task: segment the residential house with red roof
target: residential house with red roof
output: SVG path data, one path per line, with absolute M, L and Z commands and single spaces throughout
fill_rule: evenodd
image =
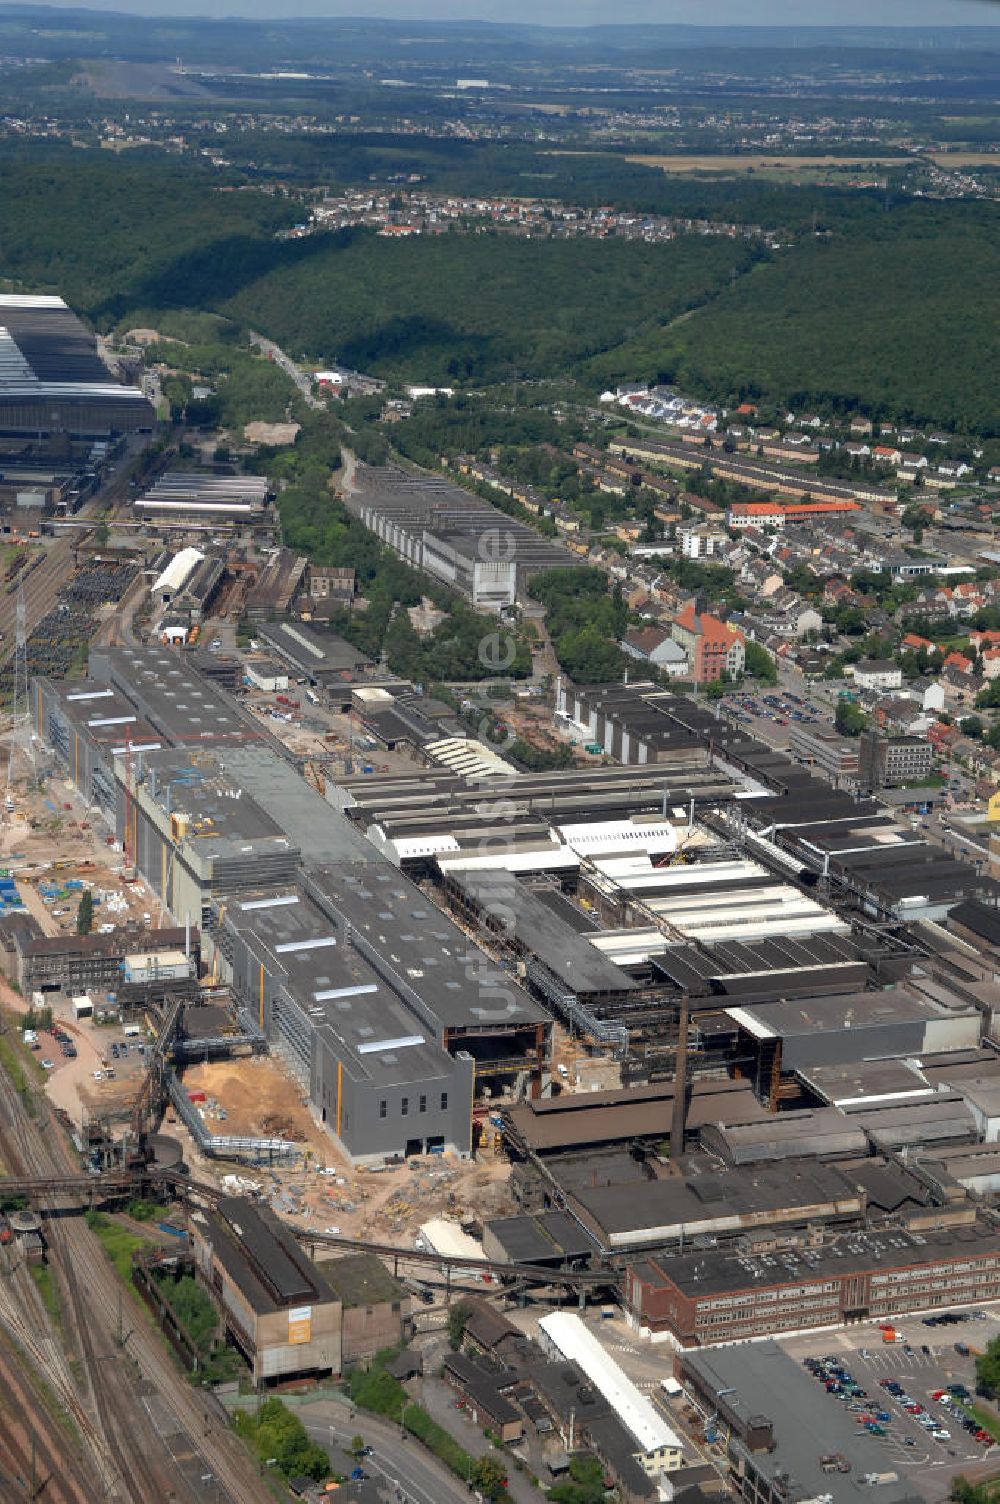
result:
M 901 647 L 905 650 L 916 652 L 923 652 L 928 655 L 938 654 L 942 651 L 939 646 L 929 639 L 912 632 L 907 634 L 902 638 Z

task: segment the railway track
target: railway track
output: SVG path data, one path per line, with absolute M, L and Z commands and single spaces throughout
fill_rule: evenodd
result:
M 114 511 L 128 501 L 130 480 L 143 467 L 146 456 L 141 453 L 121 467 L 102 490 L 85 502 L 73 520 L 80 528 L 74 535 L 62 535 L 46 546 L 39 560 L 23 577 L 27 631 L 29 635 L 38 623 L 56 604 L 60 591 L 74 573 L 74 552 L 86 535 L 86 530 L 102 513 Z M 6 591 L 0 595 L 0 667 L 7 661 L 13 653 L 15 642 L 17 590 L 19 577 L 11 581 Z
M 94 1231 L 80 1215 L 59 1216 L 67 1208 L 68 1192 L 53 1189 L 42 1192 L 35 1203 L 44 1220 L 51 1265 L 62 1295 L 61 1314 L 79 1371 L 75 1373 L 54 1334 L 27 1270 L 16 1271 L 17 1284 L 0 1279 L 0 1327 L 40 1375 L 71 1421 L 99 1487 L 85 1497 L 125 1504 L 168 1504 L 267 1504 L 270 1499 L 249 1456 L 236 1437 L 208 1411 L 206 1399 L 176 1370 L 160 1336 L 117 1275 Z M 26 1178 L 58 1179 L 79 1173 L 71 1151 L 46 1102 L 34 1097 L 35 1118 L 5 1071 L 0 1070 L 0 1153 L 7 1168 Z
M 100 1496 L 101 1488 L 79 1447 L 74 1450 L 72 1467 L 66 1466 L 68 1436 L 65 1427 L 50 1413 L 43 1399 L 22 1372 L 24 1357 L 15 1344 L 0 1337 L 0 1364 L 4 1377 L 3 1409 L 0 1418 L 0 1476 L 9 1492 L 3 1492 L 2 1498 L 43 1499 L 49 1504 L 90 1504 Z

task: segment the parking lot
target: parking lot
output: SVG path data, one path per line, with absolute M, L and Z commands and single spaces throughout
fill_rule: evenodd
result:
M 126 1040 L 121 1023 L 101 1024 L 90 1018 L 74 1019 L 68 999 L 49 997 L 53 1008 L 53 1026 L 67 1036 L 74 1054 L 66 1055 L 57 1037 L 47 1030 L 38 1031 L 36 1059 L 46 1072 L 46 1093 L 55 1104 L 64 1109 L 75 1124 L 80 1125 L 90 1116 L 101 1114 L 114 1118 L 127 1114 L 141 1085 L 146 1069 L 145 1054 L 146 1036 Z
M 996 1455 L 996 1445 L 980 1442 L 964 1428 L 953 1404 L 935 1396 L 954 1384 L 963 1385 L 975 1399 L 975 1354 L 1000 1333 L 1000 1319 L 993 1309 L 980 1318 L 948 1326 L 926 1326 L 918 1316 L 901 1319 L 894 1328 L 902 1341 L 884 1342 L 879 1327 L 869 1322 L 847 1330 L 794 1337 L 781 1344 L 796 1360 L 832 1358 L 864 1393 L 856 1397 L 825 1393 L 825 1403 L 847 1405 L 858 1417 L 859 1427 L 877 1425 L 884 1435 L 874 1431 L 885 1450 L 887 1467 L 913 1472 L 913 1483 L 932 1501 L 946 1497 L 950 1476 Z M 996 1417 L 996 1406 L 978 1399 L 977 1405 Z M 956 1342 L 971 1349 L 967 1357 L 956 1352 Z M 822 1393 L 825 1389 L 824 1379 L 809 1377 Z M 892 1393 L 886 1385 L 896 1385 L 902 1393 Z M 939 1433 L 937 1438 L 931 1433 L 931 1422 Z
M 826 724 L 832 725 L 832 716 L 825 706 L 813 702 L 808 695 L 776 688 L 772 690 L 762 689 L 753 692 L 743 690 L 732 693 L 724 699 L 723 705 L 726 716 L 745 727 L 749 734 L 759 738 L 776 747 L 786 748 L 789 741 L 790 729 L 793 724 L 813 725 Z

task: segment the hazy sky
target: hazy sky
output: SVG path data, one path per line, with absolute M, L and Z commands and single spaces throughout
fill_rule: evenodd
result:
M 749 0 L 659 0 L 616 0 L 610 7 L 606 0 L 173 0 L 89 0 L 93 8 L 122 10 L 149 15 L 237 15 L 272 18 L 280 16 L 371 16 L 418 20 L 461 19 L 526 22 L 555 25 L 670 22 L 703 25 L 1000 25 L 999 0 Z M 88 0 L 48 0 L 57 4 L 87 4 Z

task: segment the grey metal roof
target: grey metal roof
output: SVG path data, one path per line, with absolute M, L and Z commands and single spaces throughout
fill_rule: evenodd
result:
M 270 812 L 283 831 L 302 854 L 303 863 L 307 865 L 329 861 L 377 862 L 381 860 L 374 848 L 356 828 L 267 744 L 249 744 L 225 747 L 221 757 L 226 776 L 243 789 L 265 810 Z
M 338 1059 L 354 1078 L 388 1086 L 449 1077 L 454 1069 L 450 1058 L 403 994 L 392 987 L 352 945 L 348 934 L 332 925 L 329 917 L 303 891 L 292 889 L 280 894 L 269 893 L 262 902 L 251 896 L 227 905 L 224 922 L 240 932 L 255 949 L 264 948 L 274 974 L 284 974 L 286 988 L 322 1040 L 327 1035 Z
M 579 994 L 628 992 L 635 989 L 638 984 L 592 945 L 583 933 L 564 922 L 557 913 L 510 873 L 504 871 L 458 872 L 451 877 L 452 883 L 475 910 L 483 914 L 488 922 L 490 915 L 502 915 L 503 931 L 526 950 L 537 956 L 569 991 Z
M 297 666 L 310 678 L 359 670 L 373 661 L 364 653 L 338 634 L 307 625 L 298 621 L 285 620 L 274 622 L 261 622 L 257 628 L 257 635 L 267 642 L 281 657 Z
M 795 1285 L 826 1276 L 841 1278 L 855 1272 L 880 1272 L 932 1264 L 946 1257 L 1000 1253 L 1000 1236 L 980 1224 L 949 1229 L 922 1230 L 918 1237 L 901 1228 L 893 1227 L 869 1230 L 849 1229 L 839 1233 L 816 1249 L 785 1250 L 753 1262 L 735 1250 L 718 1248 L 673 1255 L 663 1266 L 663 1274 L 691 1298 L 698 1299 L 735 1290 Z
M 277 748 L 277 744 L 242 711 L 235 700 L 199 672 L 179 653 L 163 647 L 93 648 L 89 661 L 93 679 L 118 689 L 165 738 L 174 745 L 215 747 L 221 742 L 254 740 L 268 743 Z
M 860 1477 L 869 1472 L 886 1476 L 886 1455 L 878 1440 L 860 1431 L 855 1417 L 845 1413 L 845 1407 L 832 1402 L 821 1385 L 803 1376 L 803 1369 L 772 1340 L 687 1352 L 682 1359 L 684 1370 L 696 1374 L 703 1385 L 722 1397 L 729 1410 L 745 1420 L 764 1413 L 771 1422 L 776 1446 L 772 1452 L 754 1453 L 751 1466 L 772 1481 L 781 1473 L 790 1475 L 788 1500 L 831 1497 L 834 1504 L 856 1504 Z M 882 1504 L 900 1504 L 918 1498 L 920 1493 L 904 1481 L 882 1483 L 877 1492 Z M 851 1473 L 823 1472 L 820 1458 L 837 1451 L 852 1461 Z
M 431 900 L 387 861 L 347 862 L 320 864 L 308 872 L 307 887 L 322 905 L 328 904 L 351 926 L 356 944 L 370 945 L 397 976 L 402 990 L 411 989 L 446 1030 L 478 1033 L 483 1030 L 517 1028 L 548 1022 L 548 1013 L 532 1000 L 512 977 L 495 966 Z
M 875 992 L 858 992 L 790 1001 L 781 999 L 773 1002 L 750 1005 L 745 1009 L 768 1033 L 785 1038 L 831 1032 L 842 1033 L 846 1030 L 862 1030 L 896 1023 L 923 1022 L 944 1016 L 943 1011 L 928 1001 L 898 987 Z
M 658 1180 L 575 1189 L 572 1200 L 587 1214 L 606 1247 L 626 1248 L 657 1243 L 721 1223 L 730 1231 L 734 1219 L 745 1217 L 748 1225 L 763 1218 L 783 1221 L 823 1204 L 829 1207 L 831 1217 L 841 1204 L 849 1215 L 854 1197 L 849 1183 L 834 1167 L 799 1158 L 784 1161 L 780 1166 L 762 1165 L 735 1168 L 679 1179 Z

